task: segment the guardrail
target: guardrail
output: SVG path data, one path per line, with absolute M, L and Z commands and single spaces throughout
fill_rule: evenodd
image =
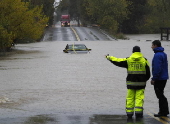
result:
M 166 40 L 169 40 L 170 28 L 170 27 L 162 27 L 160 28 L 161 32 L 161 40 L 165 40 L 164 39 L 165 36 Z

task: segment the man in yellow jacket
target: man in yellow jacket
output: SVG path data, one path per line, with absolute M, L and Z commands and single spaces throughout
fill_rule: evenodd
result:
M 106 55 L 106 58 L 112 63 L 117 66 L 126 68 L 128 73 L 126 79 L 127 88 L 126 105 L 126 111 L 128 118 L 132 118 L 132 117 L 134 114 L 135 113 L 136 118 L 142 118 L 143 116 L 143 111 L 144 97 L 144 93 L 146 85 L 147 80 L 149 80 L 150 76 L 150 70 L 149 63 L 145 57 L 144 59 L 144 57 L 140 51 L 140 47 L 138 46 L 134 46 L 132 52 L 133 52 L 131 56 L 126 58 L 117 58 L 113 56 Z

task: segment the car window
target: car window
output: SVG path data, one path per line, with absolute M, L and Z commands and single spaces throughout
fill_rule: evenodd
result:
M 69 45 L 68 48 L 69 49 L 73 49 L 73 45 Z
M 68 49 L 76 49 L 74 50 L 79 49 L 87 49 L 85 45 L 68 45 Z
M 77 49 L 86 49 L 86 46 L 84 45 L 77 45 L 77 47 L 76 45 Z

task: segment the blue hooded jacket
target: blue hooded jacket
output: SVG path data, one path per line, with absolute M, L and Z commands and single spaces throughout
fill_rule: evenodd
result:
M 164 53 L 164 48 L 162 47 L 157 47 L 155 48 L 154 49 L 154 54 L 155 52 L 152 62 L 152 76 L 153 74 L 152 80 L 165 80 L 169 79 L 168 70 L 168 64 L 167 55 L 168 54 Z

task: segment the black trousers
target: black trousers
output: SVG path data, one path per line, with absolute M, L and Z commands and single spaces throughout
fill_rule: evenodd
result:
M 165 114 L 165 115 L 169 114 L 169 110 L 167 98 L 164 96 L 164 89 L 166 85 L 167 80 L 157 80 L 159 81 L 155 81 L 154 87 L 155 93 L 158 99 L 159 105 L 159 113 L 161 114 Z

